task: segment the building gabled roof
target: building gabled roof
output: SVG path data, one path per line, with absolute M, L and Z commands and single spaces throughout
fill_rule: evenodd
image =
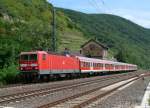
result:
M 86 45 L 91 42 L 94 42 L 103 48 L 108 50 L 108 47 L 105 45 L 96 41 L 97 40 L 91 39 L 87 42 L 85 43 L 80 47 L 82 48 Z

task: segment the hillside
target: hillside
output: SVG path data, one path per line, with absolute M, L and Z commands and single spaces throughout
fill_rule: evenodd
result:
M 67 47 L 73 51 L 78 51 L 81 45 L 86 41 L 91 38 L 97 38 L 101 42 L 107 45 L 110 49 L 110 54 L 116 56 L 120 61 L 138 64 L 139 66 L 144 67 L 148 67 L 150 63 L 149 57 L 150 49 L 150 30 L 141 27 L 129 21 L 117 16 L 102 14 L 86 14 L 70 10 L 62 9 L 57 9 L 56 15 L 57 29 L 57 47 L 59 53 L 66 47 Z M 27 51 L 39 49 L 47 50 L 52 47 L 50 42 L 52 29 L 52 6 L 45 0 L 0 0 L 0 66 L 2 69 L 5 65 L 9 66 L 9 64 L 17 60 L 18 56 L 21 51 Z
M 70 10 L 64 9 L 59 9 L 61 8 L 57 9 L 60 10 L 66 14 L 71 20 L 73 22 L 78 25 L 78 29 L 82 31 L 87 38 L 95 37 L 101 42 L 107 45 L 110 49 L 110 53 L 111 53 L 119 60 L 125 62 L 133 63 L 137 64 L 142 67 L 147 68 L 149 68 L 150 64 L 150 30 L 144 28 L 138 25 L 133 23 L 130 21 L 120 17 L 112 15 L 106 14 L 87 14 Z
M 17 60 L 18 54 L 22 51 L 27 51 L 39 49 L 47 50 L 51 48 L 51 42 L 50 44 L 52 32 L 52 6 L 45 0 L 0 0 L 0 67 L 2 67 L 5 65 L 10 65 L 8 64 Z M 85 42 L 86 38 L 84 37 L 82 32 L 77 29 L 76 28 L 75 24 L 72 23 L 67 16 L 63 15 L 65 14 L 57 10 L 56 15 L 56 20 L 57 24 L 56 25 L 57 43 L 57 47 L 59 52 L 63 50 L 66 46 L 67 47 L 73 50 L 78 50 L 83 42 Z

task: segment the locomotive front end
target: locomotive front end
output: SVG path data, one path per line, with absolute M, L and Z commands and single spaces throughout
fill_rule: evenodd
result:
M 25 79 L 29 80 L 27 81 L 37 78 L 39 70 L 38 59 L 38 54 L 35 52 L 24 52 L 20 54 L 19 67 L 20 73 L 21 71 L 21 76 Z

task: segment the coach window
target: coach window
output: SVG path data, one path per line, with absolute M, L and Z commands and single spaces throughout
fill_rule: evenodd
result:
M 95 67 L 97 67 L 97 63 L 95 63 Z
M 108 68 L 109 68 L 109 64 L 106 64 L 105 67 Z
M 86 65 L 84 61 L 83 63 L 83 67 L 87 66 Z
M 95 63 L 93 63 L 93 67 L 95 67 Z
M 99 64 L 98 62 L 97 67 L 100 67 L 100 63 Z
M 83 62 L 84 65 L 82 66 L 86 67 L 86 62 Z
M 86 62 L 86 67 L 88 67 L 88 62 Z
M 113 68 L 113 64 L 110 64 L 110 68 Z
M 81 67 L 84 67 L 84 62 L 81 62 Z
M 103 67 L 103 64 L 100 64 L 100 67 Z
M 82 62 L 82 67 L 85 67 L 84 62 Z
M 88 63 L 86 61 L 86 67 L 88 67 Z
M 88 67 L 90 67 L 90 62 L 88 62 Z
M 46 54 L 43 54 L 43 60 L 46 60 Z
M 102 64 L 98 63 L 98 67 L 101 67 L 101 65 Z
M 89 63 L 87 61 L 87 67 L 89 67 Z

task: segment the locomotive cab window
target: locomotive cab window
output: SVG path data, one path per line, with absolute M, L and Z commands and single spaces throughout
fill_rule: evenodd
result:
M 29 56 L 29 60 L 37 60 L 37 54 L 32 54 Z
M 20 58 L 22 60 L 28 60 L 28 55 L 21 55 Z
M 25 54 L 21 55 L 20 59 L 23 60 L 27 61 L 28 59 L 28 61 L 31 60 L 35 60 L 33 61 L 37 60 L 37 54 Z

